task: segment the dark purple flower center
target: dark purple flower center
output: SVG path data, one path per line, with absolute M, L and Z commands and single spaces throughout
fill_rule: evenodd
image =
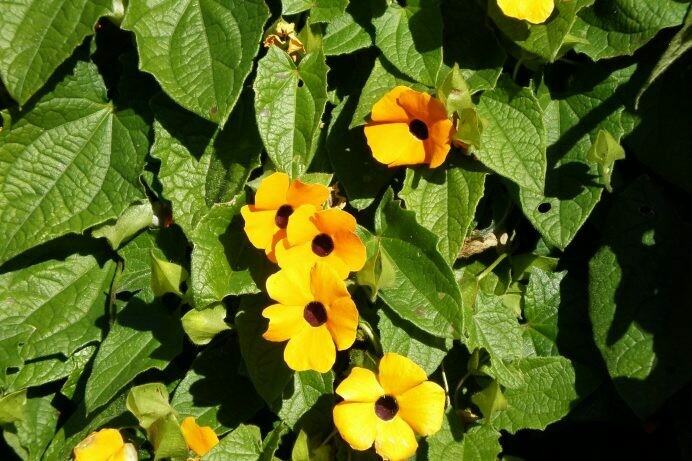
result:
M 314 237 L 312 241 L 312 250 L 314 254 L 321 257 L 325 257 L 329 255 L 334 249 L 334 243 L 332 239 L 329 235 L 323 233 Z
M 429 138 L 428 128 L 426 124 L 422 121 L 418 119 L 415 119 L 409 123 L 409 129 L 410 133 L 420 140 L 425 140 Z
M 309 303 L 305 306 L 303 315 L 308 324 L 313 327 L 317 327 L 323 325 L 327 320 L 327 313 L 323 304 L 317 301 L 314 301 Z
M 282 205 L 277 211 L 275 215 L 275 223 L 278 228 L 284 229 L 287 227 L 289 218 L 293 212 L 293 208 L 289 205 Z
M 384 421 L 389 421 L 395 417 L 399 409 L 399 407 L 394 397 L 387 395 L 381 397 L 376 401 L 374 406 L 377 417 Z

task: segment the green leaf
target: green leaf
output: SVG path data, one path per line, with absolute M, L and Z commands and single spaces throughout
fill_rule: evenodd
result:
M 682 24 L 689 4 L 672 0 L 598 0 L 594 5 L 581 11 L 573 29 L 571 33 L 587 41 L 576 44 L 575 51 L 589 55 L 594 60 L 631 54 L 646 43 L 663 28 L 676 26 Z
M 241 351 L 246 365 L 248 374 L 257 391 L 270 407 L 277 401 L 292 376 L 292 372 L 285 363 L 283 356 L 284 344 L 267 341 L 261 336 L 267 329 L 268 321 L 261 316 L 261 311 L 272 303 L 262 295 L 250 297 L 246 295 L 241 302 L 241 308 L 234 319 L 239 338 Z
M 510 362 L 522 357 L 522 332 L 514 313 L 502 303 L 502 298 L 479 291 L 477 297 L 475 311 L 468 325 L 469 337 L 466 342 L 470 351 L 480 346 L 488 351 L 493 360 Z
M 80 233 L 90 227 L 116 217 L 133 201 L 144 196 L 139 181 L 148 147 L 148 124 L 122 100 L 117 109 L 107 100 L 105 87 L 95 65 L 78 61 L 73 73 L 66 76 L 55 88 L 33 104 L 30 110 L 13 115 L 10 129 L 0 131 L 0 234 L 4 236 L 0 248 L 0 261 L 5 261 L 29 248 L 70 232 Z
M 451 342 L 437 337 L 423 331 L 397 316 L 386 306 L 381 306 L 378 310 L 378 328 L 380 335 L 380 341 L 383 353 L 394 352 L 407 357 L 422 367 L 429 376 L 438 368 L 451 346 Z
M 206 345 L 218 334 L 226 330 L 232 329 L 225 321 L 227 313 L 224 305 L 220 304 L 200 310 L 194 309 L 187 312 L 181 319 L 183 328 L 193 344 L 198 345 Z
M 26 389 L 3 395 L 0 399 L 0 424 L 6 424 L 25 419 L 25 408 L 27 400 L 26 395 Z
M 12 390 L 17 390 L 34 386 L 38 386 L 61 379 L 70 375 L 76 371 L 81 372 L 97 350 L 95 345 L 87 345 L 70 356 L 65 359 L 61 357 L 50 356 L 41 360 L 28 362 L 22 366 L 17 373 L 9 376 L 7 387 Z
M 485 388 L 483 390 L 472 395 L 471 400 L 480 410 L 485 420 L 489 421 L 496 412 L 506 410 L 508 406 L 507 400 L 502 392 L 500 385 L 497 380 L 492 380 L 490 384 Z
M 131 0 L 128 5 L 122 27 L 135 33 L 140 60 L 140 68 L 154 76 L 168 95 L 185 108 L 208 120 L 224 125 L 241 93 L 244 82 L 250 71 L 261 40 L 264 23 L 269 17 L 267 8 L 263 0 L 229 0 L 224 2 L 195 0 L 178 1 L 174 0 L 157 0 L 154 4 L 145 0 Z
M 671 199 L 660 192 L 650 179 L 640 176 L 614 201 L 603 233 L 602 246 L 589 262 L 589 313 L 593 326 L 593 335 L 617 391 L 640 418 L 647 419 L 674 393 L 688 382 L 692 376 L 688 366 L 692 344 L 688 328 L 692 319 L 685 300 L 687 295 L 682 287 L 689 286 L 690 263 L 692 251 L 685 236 L 686 232 L 674 209 L 670 207 Z
M 329 129 L 327 140 L 328 154 L 337 179 L 340 192 L 346 194 L 350 205 L 357 209 L 364 209 L 371 205 L 375 198 L 391 179 L 394 172 L 374 159 L 368 146 L 362 129 L 358 127 L 349 129 L 349 123 L 354 120 L 353 116 L 357 101 L 354 97 L 349 96 L 333 110 L 332 115 L 333 121 Z
M 525 215 L 550 245 L 563 249 L 569 244 L 582 226 L 601 197 L 603 186 L 594 180 L 598 175 L 598 167 L 587 160 L 587 155 L 600 129 L 608 130 L 617 141 L 623 134 L 621 119 L 624 105 L 618 95 L 618 88 L 629 80 L 634 69 L 629 67 L 610 73 L 597 64 L 583 67 L 573 78 L 575 85 L 563 94 L 555 94 L 545 109 L 543 116 L 548 138 L 548 170 L 545 193 L 541 194 L 527 189 L 513 190 Z
M 189 237 L 202 217 L 207 214 L 214 204 L 230 200 L 243 189 L 251 172 L 259 165 L 259 157 L 262 147 L 257 131 L 252 105 L 252 95 L 248 90 L 238 102 L 226 127 L 220 133 L 215 126 L 189 113 L 183 112 L 167 98 L 160 96 L 153 98 L 152 104 L 156 117 L 154 126 L 155 138 L 151 154 L 162 161 L 158 177 L 163 187 L 163 196 L 172 202 L 174 220 Z
M 374 44 L 374 27 L 369 24 L 373 14 L 372 10 L 378 7 L 376 3 L 369 0 L 351 0 L 348 5 L 344 13 L 327 23 L 323 40 L 323 47 L 325 55 L 330 56 L 351 53 L 360 49 L 369 47 Z
M 283 8 L 282 15 L 292 15 L 303 11 L 310 10 L 310 19 L 312 23 L 329 22 L 343 14 L 350 0 L 282 0 L 282 6 Z
M 394 266 L 387 254 L 382 251 L 380 241 L 376 239 L 371 239 L 366 243 L 366 247 L 368 258 L 361 270 L 356 273 L 356 281 L 358 285 L 368 288 L 370 295 L 370 301 L 374 302 L 378 296 L 379 290 L 383 287 L 392 287 L 396 281 L 396 271 Z
M 105 293 L 109 288 L 114 272 L 115 264 L 110 261 L 101 262 L 92 256 L 73 255 L 63 261 L 51 260 L 11 272 L 0 275 L 0 321 L 4 326 L 19 325 L 22 330 L 27 327 L 34 329 L 20 349 L 20 355 L 25 360 L 60 354 L 67 358 L 88 343 L 100 341 L 102 332 L 98 322 L 103 315 L 106 298 Z
M 57 427 L 58 419 L 60 412 L 50 404 L 55 395 L 49 395 L 47 396 L 27 399 L 25 406 L 25 414 L 24 419 L 14 423 L 17 437 L 21 445 L 28 453 L 27 461 L 38 461 L 44 459 L 42 455 L 52 439 Z
M 115 223 L 102 225 L 92 231 L 92 235 L 96 238 L 106 238 L 113 249 L 118 249 L 122 243 L 128 240 L 141 230 L 151 225 L 154 217 L 153 210 L 150 202 L 144 203 L 137 203 L 130 206 L 120 215 Z
M 128 394 L 126 404 L 127 408 L 137 419 L 141 427 L 147 430 L 158 420 L 167 416 L 175 413 L 169 402 L 169 395 L 164 384 L 160 383 L 148 383 L 131 388 Z
M 179 318 L 170 314 L 166 308 L 157 302 L 148 304 L 134 297 L 119 314 L 116 321 L 98 350 L 95 358 L 92 372 L 86 386 L 84 401 L 89 412 L 105 404 L 142 371 L 154 368 L 162 371 L 181 351 L 183 334 Z
M 408 169 L 403 189 L 400 193 L 406 204 L 407 209 L 415 212 L 417 222 L 439 237 L 438 249 L 450 266 L 457 258 L 474 217 L 476 208 L 483 195 L 486 173 L 473 170 L 470 161 L 435 169 Z
M 245 374 L 237 341 L 222 341 L 220 344 L 216 342 L 202 351 L 197 357 L 176 389 L 172 399 L 171 404 L 181 416 L 194 416 L 200 426 L 209 426 L 220 433 L 235 427 L 255 414 L 263 405 L 262 399 L 255 391 L 251 382 Z
M 451 409 L 446 413 L 441 430 L 426 439 L 427 451 L 427 459 L 431 461 L 438 460 L 483 461 L 496 461 L 501 450 L 501 446 L 499 441 L 500 433 L 488 425 L 475 425 L 470 427 L 465 431 L 462 423 L 456 412 Z
M 460 112 L 466 108 L 473 108 L 475 106 L 471 98 L 471 91 L 460 70 L 458 64 L 455 64 L 444 79 L 441 84 L 437 89 L 436 96 L 445 106 L 449 114 L 456 112 Z
M 318 430 L 322 430 L 330 425 L 332 418 L 332 410 L 334 403 L 334 395 L 333 391 L 334 375 L 333 371 L 323 374 L 313 371 L 295 372 L 292 380 L 283 391 L 281 407 L 277 416 L 295 431 L 300 423 L 302 427 L 308 419 L 312 427 Z
M 437 239 L 435 235 L 415 222 L 414 212 L 401 209 L 399 201 L 394 201 L 391 189 L 385 196 L 377 211 L 376 226 L 381 248 L 396 268 L 396 282 L 390 287 L 381 287 L 380 297 L 396 314 L 432 335 L 448 338 L 460 338 L 463 321 L 461 294 L 451 269 L 436 249 Z
M 308 53 L 297 66 L 288 54 L 277 47 L 273 46 L 268 48 L 267 54 L 259 61 L 256 78 L 253 87 L 256 93 L 255 108 L 259 132 L 269 157 L 278 170 L 286 173 L 295 178 L 306 171 L 315 153 L 320 132 L 320 121 L 327 99 L 327 84 L 326 77 L 328 69 L 322 51 Z
M 180 265 L 156 258 L 152 250 L 151 255 L 151 288 L 155 296 L 160 297 L 167 293 L 172 293 L 182 297 L 184 295 L 180 290 L 180 285 L 188 279 L 188 272 Z
M 8 92 L 20 105 L 24 105 L 36 91 L 40 89 L 62 62 L 66 60 L 84 39 L 93 33 L 95 24 L 100 17 L 111 13 L 112 2 L 108 0 L 79 0 L 74 2 L 57 4 L 38 0 L 18 1 L 1 1 L 0 30 L 4 31 L 0 38 L 0 75 Z
M 289 429 L 282 421 L 276 421 L 274 425 L 273 429 L 269 432 L 262 443 L 262 452 L 259 458 L 259 461 L 276 461 L 275 453 L 280 445 L 282 437 L 291 431 Z
M 592 4 L 595 0 L 573 0 L 569 1 L 560 1 L 555 3 L 555 11 L 544 24 L 530 24 L 524 21 L 505 16 L 495 2 L 489 2 L 489 15 L 504 34 L 512 41 L 522 49 L 547 61 L 553 62 L 568 50 L 574 43 L 570 36 L 574 24 L 577 19 L 577 13 L 583 8 Z
M 479 148 L 473 152 L 484 164 L 497 173 L 511 180 L 521 188 L 540 192 L 544 190 L 547 164 L 546 155 L 546 134 L 543 122 L 542 111 L 536 98 L 530 89 L 518 87 L 506 80 L 503 86 L 483 93 L 478 105 L 478 114 L 485 121 Z
M 450 66 L 456 63 L 460 66 L 463 75 L 473 93 L 483 90 L 494 88 L 501 73 L 506 58 L 506 54 L 503 47 L 499 44 L 494 31 L 489 27 L 485 5 L 475 1 L 442 0 L 441 4 L 443 21 L 444 60 L 446 64 Z
M 184 437 L 179 423 L 173 414 L 169 414 L 160 418 L 153 422 L 147 430 L 147 436 L 153 447 L 155 453 L 154 460 L 165 459 L 180 459 L 185 458 L 188 454 L 188 446 Z
M 556 344 L 558 333 L 558 311 L 561 301 L 560 286 L 567 272 L 550 273 L 534 267 L 531 274 L 524 298 L 524 306 L 523 313 L 526 323 L 522 326 L 525 328 L 524 333 L 530 340 L 538 356 L 553 356 L 560 355 Z
M 225 436 L 220 441 L 212 450 L 202 457 L 202 461 L 224 461 L 228 460 L 241 461 L 258 461 L 262 452 L 262 446 L 261 433 L 259 428 L 255 426 L 242 424 L 233 431 Z
M 382 52 L 385 58 L 390 62 L 400 71 L 419 82 L 431 87 L 435 87 L 438 80 L 438 75 L 442 67 L 442 19 L 438 0 L 408 0 L 404 8 L 395 2 L 389 5 L 382 15 L 372 20 L 376 30 L 375 41 L 376 45 Z
M 587 160 L 597 163 L 601 181 L 608 192 L 612 192 L 612 188 L 610 182 L 610 177 L 612 173 L 615 161 L 620 160 L 625 158 L 625 153 L 624 149 L 613 137 L 607 130 L 600 129 L 593 144 L 587 155 Z
M 239 213 L 241 207 L 245 204 L 244 197 L 236 195 L 231 202 L 215 205 L 198 223 L 191 236 L 193 247 L 191 259 L 191 282 L 194 304 L 198 309 L 222 301 L 227 295 L 239 295 L 257 293 L 259 290 L 252 278 L 248 265 L 250 258 L 258 258 L 257 254 L 253 252 L 244 232 L 242 219 Z
M 505 430 L 512 434 L 521 429 L 544 429 L 547 425 L 564 417 L 568 413 L 578 397 L 575 387 L 575 372 L 571 362 L 563 357 L 527 357 L 518 362 L 518 370 L 523 374 L 524 382 L 522 386 L 515 389 L 507 388 L 504 393 L 507 403 L 507 410 L 494 413 L 491 423 L 496 430 Z

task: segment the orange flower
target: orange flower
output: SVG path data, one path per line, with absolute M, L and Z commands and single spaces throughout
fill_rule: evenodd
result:
M 366 368 L 354 367 L 348 377 L 337 387 L 336 393 L 345 399 L 334 407 L 333 416 L 335 425 L 344 440 L 355 450 L 366 450 L 374 444 L 376 452 L 384 458 L 391 460 L 404 460 L 416 453 L 417 445 L 414 431 L 424 436 L 433 434 L 441 428 L 445 403 L 445 391 L 437 384 L 427 380 L 426 372 L 409 359 L 395 353 L 386 353 L 379 363 L 379 376 Z
M 276 262 L 275 251 L 276 245 L 286 237 L 286 228 L 294 211 L 301 205 L 310 204 L 320 208 L 329 196 L 329 189 L 323 185 L 311 184 L 305 184 L 298 180 L 294 180 L 289 186 L 289 177 L 284 173 L 274 173 L 263 180 L 260 185 L 255 196 L 255 204 L 242 207 L 241 213 L 245 221 L 245 231 L 250 241 L 256 248 L 263 249 L 272 262 Z
M 276 257 L 281 268 L 292 267 L 298 265 L 306 265 L 311 266 L 318 261 L 323 261 L 334 267 L 341 278 L 345 279 L 351 271 L 356 271 L 362 268 L 366 259 L 366 252 L 365 247 L 355 232 L 357 223 L 354 217 L 345 211 L 335 208 L 319 211 L 312 205 L 303 205 L 294 212 L 287 228 L 287 237 L 282 244 L 276 246 Z
M 219 440 L 216 434 L 211 427 L 205 426 L 199 426 L 196 422 L 194 417 L 189 416 L 184 419 L 181 424 L 181 430 L 188 447 L 199 456 L 203 456 L 219 443 Z
M 268 278 L 266 286 L 269 296 L 279 302 L 264 309 L 262 315 L 269 320 L 269 326 L 263 337 L 270 341 L 282 342 L 288 340 L 284 353 L 284 359 L 290 368 L 297 371 L 315 370 L 321 373 L 327 372 L 334 365 L 336 354 L 335 349 L 344 350 L 351 346 L 355 340 L 358 321 L 358 312 L 343 281 L 331 266 L 323 262 L 318 262 L 312 267 L 302 265 L 281 270 Z
M 130 443 L 125 443 L 119 431 L 115 429 L 106 428 L 92 433 L 77 445 L 73 450 L 75 461 L 137 461 L 138 457 L 135 447 Z
M 365 133 L 368 143 L 376 160 L 390 167 L 426 163 L 433 168 L 443 164 L 450 149 L 451 138 L 454 132 L 452 123 L 443 104 L 438 100 L 425 93 L 421 93 L 403 86 L 398 86 L 389 92 L 373 106 L 370 123 L 365 126 Z

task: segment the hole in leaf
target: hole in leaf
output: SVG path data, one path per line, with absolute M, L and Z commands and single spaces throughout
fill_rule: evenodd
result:
M 541 213 L 545 213 L 549 211 L 552 207 L 550 203 L 545 202 L 540 204 L 539 205 L 537 208 L 538 212 Z
M 297 85 L 299 87 L 303 87 L 304 83 L 305 82 L 301 79 L 299 79 Z

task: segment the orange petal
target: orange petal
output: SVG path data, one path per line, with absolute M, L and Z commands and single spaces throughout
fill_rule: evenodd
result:
M 255 207 L 264 210 L 276 210 L 283 205 L 287 203 L 287 193 L 289 186 L 289 177 L 284 173 L 277 172 L 263 179 L 255 195 Z
M 451 137 L 453 133 L 453 126 L 451 120 L 445 119 L 432 124 L 429 129 L 429 138 L 424 142 L 426 153 L 426 160 L 430 165 L 431 168 L 435 168 L 441 165 L 445 160 L 449 152 L 451 145 Z
M 287 306 L 279 304 L 275 304 L 263 309 L 262 316 L 270 320 L 267 331 L 262 335 L 267 341 L 283 342 L 300 333 L 307 325 L 303 317 L 304 305 L 296 306 Z
M 353 367 L 350 373 L 339 385 L 335 391 L 339 396 L 343 397 L 345 401 L 354 402 L 367 402 L 373 405 L 381 397 L 385 394 L 377 379 L 376 375 L 369 369 L 358 367 Z M 374 406 L 370 408 L 374 412 Z
M 378 162 L 391 166 L 419 164 L 425 162 L 425 152 L 423 143 L 410 133 L 408 123 L 384 123 L 380 124 L 368 125 L 364 129 L 368 144 L 371 149 L 373 156 Z
M 307 204 L 297 208 L 290 217 L 287 228 L 287 239 L 290 246 L 298 245 L 303 243 L 312 241 L 313 238 L 321 232 L 316 225 L 314 217 L 318 209 L 313 205 Z
M 104 429 L 92 433 L 77 445 L 74 449 L 74 453 L 75 461 L 105 461 L 120 451 L 124 445 L 123 439 L 119 431 L 115 429 Z
M 371 114 L 371 120 L 374 122 L 404 122 L 408 123 L 409 119 L 407 113 L 400 105 L 398 101 L 401 94 L 412 91 L 411 89 L 403 86 L 397 86 L 386 94 L 373 106 Z
M 428 94 L 411 90 L 400 95 L 398 100 L 400 105 L 405 109 L 409 116 L 409 120 L 416 119 L 423 121 L 429 127 L 435 121 L 442 119 L 447 119 L 448 115 L 445 107 L 442 102 L 434 98 Z
M 284 352 L 284 358 L 288 366 L 292 369 L 296 371 L 314 370 L 321 373 L 325 373 L 329 371 L 334 364 L 336 356 L 335 346 L 331 336 L 325 325 L 317 327 L 309 327 L 305 328 L 299 333 L 290 338 Z
M 302 265 L 298 267 L 291 266 L 287 269 L 283 269 L 269 276 L 266 282 L 266 286 L 267 292 L 271 298 L 281 304 L 288 305 L 295 305 L 304 306 L 308 303 L 314 300 L 310 287 L 310 268 Z
M 365 246 L 356 234 L 349 232 L 337 232 L 333 237 L 335 249 L 333 253 L 340 259 L 343 261 L 350 271 L 359 271 L 365 264 L 367 255 Z
M 399 409 L 398 415 L 402 417 L 413 429 L 421 435 L 427 436 L 436 433 L 441 427 L 443 418 L 445 403 L 445 391 L 437 384 L 430 381 L 426 381 L 399 395 L 396 398 Z
M 325 233 L 331 235 L 341 231 L 346 231 L 355 232 L 357 225 L 357 221 L 350 213 L 336 208 L 319 211 L 315 216 L 315 224 L 321 233 Z
M 427 375 L 423 369 L 408 358 L 391 352 L 384 355 L 380 362 L 378 378 L 381 385 L 387 394 L 397 397 L 412 388 L 427 380 Z
M 325 186 L 318 184 L 305 184 L 298 180 L 294 180 L 289 187 L 287 194 L 287 203 L 291 205 L 295 209 L 304 204 L 311 204 L 321 209 L 322 204 L 326 201 L 329 196 L 329 189 Z
M 199 426 L 196 422 L 194 417 L 189 416 L 184 419 L 181 424 L 181 430 L 188 446 L 192 450 L 199 456 L 203 456 L 219 443 L 219 440 L 215 432 L 209 426 Z
M 397 416 L 389 421 L 383 421 L 379 420 L 377 425 L 375 443 L 375 449 L 378 454 L 384 458 L 394 461 L 406 460 L 415 454 L 418 445 L 413 431 L 409 425 L 401 418 Z
M 274 239 L 274 235 L 278 228 L 276 226 L 274 221 L 276 212 L 272 210 L 266 211 L 253 211 L 247 205 L 241 208 L 241 214 L 244 219 L 245 223 L 244 229 L 250 241 L 256 248 L 263 249 L 270 248 Z
M 313 298 L 326 306 L 328 306 L 337 299 L 350 296 L 345 284 L 333 267 L 326 262 L 318 260 L 311 269 L 310 274 L 310 288 Z
M 362 451 L 368 449 L 373 445 L 376 434 L 377 418 L 374 411 L 374 406 L 373 402 L 361 403 L 341 402 L 334 407 L 333 412 L 334 423 L 341 436 L 353 449 Z
M 265 253 L 268 259 L 272 262 L 276 264 L 277 263 L 276 254 L 276 247 L 282 243 L 286 238 L 287 234 L 285 229 L 278 228 L 274 234 L 272 238 L 272 243 L 270 247 L 265 248 Z
M 352 346 L 355 341 L 359 315 L 355 304 L 351 298 L 347 296 L 332 302 L 329 307 L 327 326 L 336 344 L 338 350 L 345 350 Z

